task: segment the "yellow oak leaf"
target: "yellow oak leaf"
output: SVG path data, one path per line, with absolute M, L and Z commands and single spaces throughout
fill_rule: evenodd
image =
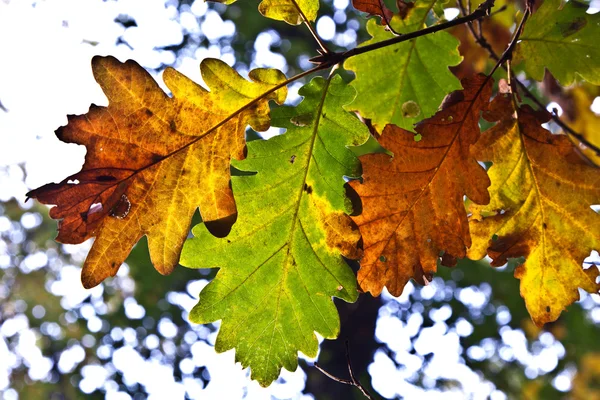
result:
M 486 119 L 499 122 L 484 133 L 472 150 L 477 159 L 495 163 L 488 171 L 492 184 L 490 188 L 491 200 L 487 206 L 471 205 L 470 226 L 473 244 L 468 254 L 470 258 L 479 259 L 487 253 L 493 260 L 492 265 L 501 267 L 510 257 L 526 257 L 526 262 L 515 269 L 515 276 L 521 280 L 520 290 L 532 319 L 538 326 L 556 320 L 564 309 L 579 298 L 578 287 L 590 292 L 597 292 L 600 287 L 596 282 L 599 270 L 594 266 L 584 269 L 581 264 L 593 249 L 600 250 L 600 215 L 589 207 L 600 202 L 600 173 L 597 169 L 588 165 L 576 153 L 567 136 L 552 134 L 541 127 L 542 121 L 529 106 L 524 106 L 516 110 L 517 120 L 511 97 L 499 94 L 491 105 Z M 492 241 L 493 234 L 498 238 Z
M 97 237 L 83 266 L 82 281 L 86 288 L 93 287 L 116 272 L 135 244 L 143 235 L 147 235 L 150 254 L 155 269 L 162 274 L 170 273 L 178 261 L 183 243 L 187 236 L 193 214 L 199 206 L 203 220 L 214 233 L 221 234 L 229 230 L 236 217 L 236 209 L 230 185 L 230 160 L 244 158 L 246 125 L 250 124 L 255 130 L 266 130 L 270 125 L 268 100 L 273 99 L 282 104 L 286 97 L 285 76 L 279 70 L 255 69 L 249 73 L 252 82 L 246 80 L 226 64 L 216 59 L 205 59 L 201 64 L 201 73 L 211 92 L 171 68 L 165 70 L 163 78 L 174 97 L 169 97 L 146 71 L 134 61 L 120 62 L 112 57 L 94 57 L 92 64 L 94 75 L 109 100 L 108 107 L 91 106 L 87 115 L 69 116 L 67 125 L 56 130 L 57 137 L 64 142 L 86 145 L 87 153 L 82 170 L 59 183 L 47 184 L 28 193 L 28 197 L 37 199 L 44 204 L 55 204 L 50 213 L 51 218 L 60 219 L 57 240 L 66 243 L 80 243 L 91 237 Z

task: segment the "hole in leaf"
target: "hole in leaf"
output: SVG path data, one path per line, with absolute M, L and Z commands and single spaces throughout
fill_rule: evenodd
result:
M 94 203 L 89 207 L 87 215 L 88 214 L 89 215 L 100 212 L 103 210 L 103 206 L 102 203 Z

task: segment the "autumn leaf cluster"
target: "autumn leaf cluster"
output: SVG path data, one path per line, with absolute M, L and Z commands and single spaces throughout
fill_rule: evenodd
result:
M 92 106 L 86 115 L 73 116 L 55 133 L 61 141 L 87 146 L 83 169 L 59 183 L 46 184 L 27 195 L 52 206 L 50 216 L 59 220 L 58 242 L 77 243 L 96 238 L 82 269 L 82 284 L 89 289 L 115 274 L 139 239 L 146 235 L 153 267 L 162 274 L 170 274 L 178 263 L 189 268 L 220 268 L 213 281 L 203 289 L 189 319 L 199 324 L 222 320 L 216 344 L 217 352 L 235 348 L 237 361 L 251 368 L 253 378 L 268 386 L 284 368 L 295 370 L 299 351 L 315 357 L 319 348 L 315 332 L 326 338 L 336 338 L 341 325 L 332 297 L 354 302 L 361 291 L 377 296 L 385 289 L 397 297 L 410 279 L 427 285 L 440 264 L 452 266 L 461 258 L 480 259 L 488 255 L 493 266 L 502 266 L 511 257 L 525 260 L 515 271 L 527 309 L 536 325 L 554 321 L 578 296 L 578 287 L 592 293 L 599 291 L 597 266 L 583 263 L 592 250 L 600 250 L 600 215 L 591 207 L 600 203 L 598 116 L 588 108 L 600 85 L 600 14 L 587 14 L 588 5 L 575 1 L 545 0 L 540 6 L 527 1 L 520 13 L 518 3 L 484 1 L 477 10 L 454 23 L 443 20 L 445 5 L 437 0 L 399 1 L 394 11 L 378 0 L 353 0 L 354 7 L 372 17 L 365 23 L 370 40 L 347 52 L 331 52 L 323 43 L 314 69 L 289 78 L 275 69 L 253 69 L 246 79 L 222 61 L 205 58 L 200 66 L 205 88 L 169 67 L 162 75 L 170 96 L 134 61 L 121 62 L 111 56 L 92 59 L 93 74 L 109 100 L 108 107 Z M 263 0 L 258 9 L 268 18 L 311 27 L 318 14 L 319 0 Z M 540 88 L 554 87 L 547 96 L 562 105 L 566 116 L 546 126 L 551 115 L 520 80 L 524 76 Z M 295 106 L 285 105 L 288 83 L 316 73 L 299 91 L 304 100 Z M 245 141 L 247 127 L 262 132 L 273 126 L 286 131 L 268 140 Z M 192 217 L 198 208 L 202 218 L 188 239 Z M 359 260 L 360 268 L 355 275 L 346 260 Z M 351 71 L 355 78 L 347 83 L 341 70 Z M 564 129 L 550 132 L 558 121 Z

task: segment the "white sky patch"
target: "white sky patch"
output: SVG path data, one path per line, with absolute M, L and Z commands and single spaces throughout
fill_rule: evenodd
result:
M 456 18 L 460 13 L 459 9 L 457 8 L 447 8 L 445 9 L 444 10 L 444 16 L 446 20 L 450 21 Z
M 560 117 L 562 115 L 563 111 L 561 107 L 558 103 L 554 102 L 550 102 L 546 107 L 549 112 L 554 113 L 555 109 L 557 111 L 557 115 Z
M 596 114 L 600 115 L 600 96 L 594 99 L 591 106 L 591 110 Z
M 333 3 L 334 7 L 338 10 L 346 10 L 346 9 L 349 5 L 349 0 L 334 0 Z
M 335 37 L 336 29 L 336 25 L 333 19 L 328 16 L 323 16 L 318 19 L 316 26 L 317 32 L 323 40 L 331 40 Z

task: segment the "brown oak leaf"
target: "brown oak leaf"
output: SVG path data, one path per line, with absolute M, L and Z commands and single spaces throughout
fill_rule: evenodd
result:
M 267 129 L 270 123 L 268 102 L 271 98 L 282 104 L 286 96 L 286 87 L 278 88 L 286 77 L 278 70 L 256 69 L 250 72 L 251 82 L 244 79 L 225 63 L 214 59 L 205 59 L 201 65 L 201 73 L 211 92 L 171 68 L 165 70 L 163 78 L 174 97 L 169 97 L 146 71 L 134 61 L 120 62 L 112 57 L 93 57 L 92 67 L 95 78 L 109 99 L 108 107 L 91 106 L 88 114 L 68 117 L 68 124 L 58 129 L 55 134 L 61 141 L 86 145 L 87 153 L 82 170 L 59 183 L 47 184 L 28 193 L 28 197 L 36 199 L 45 204 L 54 204 L 49 216 L 60 220 L 57 240 L 64 243 L 80 243 L 91 237 L 97 237 L 83 266 L 82 281 L 86 288 L 93 287 L 109 276 L 114 276 L 134 245 L 143 235 L 147 235 L 150 254 L 155 269 L 162 274 L 169 274 L 177 263 L 194 212 L 199 206 L 203 220 L 217 232 L 228 231 L 236 216 L 236 209 L 230 185 L 230 159 L 243 159 L 245 127 L 249 124 L 258 131 Z
M 485 170 L 470 154 L 470 147 L 480 136 L 478 123 L 480 112 L 486 108 L 491 92 L 491 80 L 482 75 L 461 81 L 465 90 L 452 92 L 434 116 L 416 125 L 416 130 L 422 138 L 416 142 L 414 133 L 388 124 L 379 140 L 381 145 L 393 153 L 393 157 L 382 153 L 362 156 L 363 170 L 363 183 L 354 180 L 351 184 L 363 201 L 362 214 L 353 218 L 360 228 L 364 242 L 364 255 L 358 275 L 359 284 L 363 290 L 378 296 L 385 285 L 392 295 L 399 295 L 410 278 L 425 284 L 436 270 L 438 258 L 443 250 L 446 264 L 452 263 L 456 257 L 464 257 L 471 242 L 467 217 L 463 198 L 465 194 L 477 204 L 486 204 L 489 200 L 487 189 L 490 183 Z

